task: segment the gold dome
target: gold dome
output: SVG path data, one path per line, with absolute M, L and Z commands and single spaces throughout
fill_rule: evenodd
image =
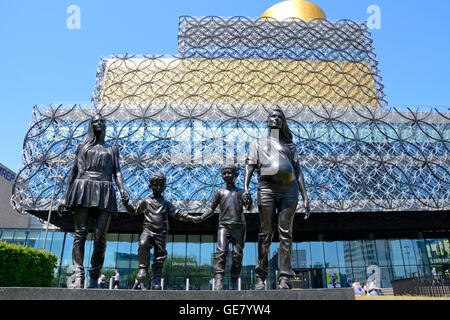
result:
M 278 3 L 274 5 L 268 9 L 261 15 L 260 20 L 275 20 L 280 21 L 294 18 L 303 20 L 308 21 L 315 19 L 326 19 L 326 16 L 323 10 L 318 6 L 310 2 L 302 0 L 289 0 Z

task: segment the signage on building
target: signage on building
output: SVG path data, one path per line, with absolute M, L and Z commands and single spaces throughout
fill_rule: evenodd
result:
M 15 173 L 6 168 L 1 165 L 0 166 L 0 177 L 3 179 L 7 180 L 9 182 L 13 181 L 15 179 L 16 175 Z

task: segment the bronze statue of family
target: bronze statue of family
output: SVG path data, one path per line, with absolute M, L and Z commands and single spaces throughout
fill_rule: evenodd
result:
M 237 289 L 239 276 L 241 271 L 246 232 L 244 209 L 252 211 L 252 199 L 249 189 L 251 178 L 256 170 L 258 177 L 257 203 L 260 220 L 260 227 L 258 235 L 258 261 L 255 270 L 256 277 L 255 290 L 264 290 L 269 266 L 268 255 L 274 232 L 274 220 L 277 216 L 279 243 L 280 264 L 278 276 L 278 289 L 290 289 L 294 274 L 291 264 L 293 233 L 293 221 L 300 193 L 305 211 L 304 219 L 308 219 L 310 212 L 309 202 L 296 148 L 283 111 L 277 106 L 270 113 L 267 120 L 268 136 L 253 140 L 250 144 L 245 166 L 244 189 L 237 188 L 235 182 L 239 170 L 233 165 L 222 166 L 222 178 L 226 185 L 215 192 L 209 209 L 201 215 L 191 215 L 177 209 L 162 196 L 166 186 L 166 177 L 160 172 L 153 173 L 150 178 L 149 187 L 153 194 L 148 198 L 141 200 L 134 208 L 129 202 L 129 195 L 124 188 L 123 177 L 120 169 L 118 148 L 105 143 L 106 121 L 102 115 L 98 114 L 91 118 L 86 138 L 77 147 L 74 164 L 69 176 L 63 202 L 59 209 L 60 213 L 65 209 L 73 211 L 75 228 L 72 256 L 74 271 L 72 288 L 84 288 L 85 274 L 83 264 L 85 243 L 88 233 L 89 220 L 93 218 L 93 249 L 89 271 L 88 288 L 95 288 L 104 262 L 107 231 L 112 215 L 118 211 L 113 179 L 121 195 L 121 201 L 129 214 L 144 214 L 143 230 L 139 240 L 138 258 L 139 262 L 136 284 L 141 283 L 147 279 L 150 265 L 150 250 L 154 248 L 151 286 L 152 290 L 160 290 L 163 264 L 167 257 L 166 242 L 169 229 L 168 216 L 184 221 L 199 223 L 213 214 L 218 205 L 220 210 L 216 251 L 214 259 L 214 290 L 224 290 L 223 282 L 229 243 L 232 242 L 231 289 Z

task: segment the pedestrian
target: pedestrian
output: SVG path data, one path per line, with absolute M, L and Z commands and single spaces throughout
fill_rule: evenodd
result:
M 98 287 L 99 289 L 103 289 L 105 288 L 106 280 L 106 276 L 103 274 L 102 273 L 98 280 Z
M 120 280 L 120 276 L 118 268 L 117 270 L 116 268 L 113 282 L 113 289 L 118 289 L 121 287 L 119 286 Z
M 375 279 L 370 283 L 369 288 L 369 294 L 372 295 L 382 295 L 382 294 L 381 290 L 377 287 L 376 283 L 376 279 Z
M 364 290 L 361 286 L 361 284 L 357 279 L 354 283 L 354 291 L 355 295 L 364 295 L 366 294 Z
M 437 272 L 435 267 L 433 267 L 431 272 L 432 274 L 432 283 L 433 287 L 434 285 L 438 285 L 439 283 Z

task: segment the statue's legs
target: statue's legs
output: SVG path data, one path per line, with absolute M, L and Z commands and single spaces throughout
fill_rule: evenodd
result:
M 75 229 L 73 245 L 72 252 L 72 257 L 74 272 L 74 277 L 75 281 L 74 286 L 76 288 L 84 288 L 84 280 L 85 276 L 83 262 L 84 258 L 85 244 L 88 232 L 89 212 L 89 208 L 75 208 L 74 211 L 74 215 Z
M 139 271 L 137 275 L 136 280 L 141 281 L 145 281 L 148 276 L 148 270 L 150 262 L 150 250 L 153 248 L 151 238 L 152 234 L 148 229 L 144 228 L 140 236 L 138 247 L 138 256 L 139 266 L 138 264 Z
M 154 257 L 152 265 L 152 281 L 151 286 L 153 290 L 162 290 L 161 284 L 161 280 L 163 267 L 164 262 L 167 258 L 166 244 L 167 236 L 166 234 L 159 234 L 153 233 L 153 237 L 151 238 L 153 242 L 154 250 Z
M 93 247 L 93 252 L 91 258 L 91 266 L 89 270 L 89 278 L 90 276 L 89 288 L 97 288 L 97 280 L 100 274 L 104 261 L 106 246 L 106 238 L 109 225 L 111 217 L 109 212 L 95 209 L 93 217 L 94 217 L 94 232 L 93 236 L 94 240 Z
M 256 282 L 255 289 L 260 290 L 264 290 L 264 283 L 266 279 L 268 272 L 268 267 L 269 263 L 268 258 L 270 247 L 273 237 L 273 217 L 275 210 L 275 205 L 274 201 L 262 204 L 259 200 L 260 227 L 260 231 L 258 235 L 258 261 L 257 265 L 255 269 L 256 277 Z
M 294 275 L 291 262 L 292 252 L 293 230 L 293 221 L 297 204 L 297 200 L 282 199 L 279 205 L 278 228 L 279 238 L 280 244 L 279 248 L 280 264 L 278 279 L 280 289 L 287 289 L 291 288 L 290 280 Z
M 238 279 L 240 275 L 242 267 L 243 252 L 245 243 L 246 233 L 246 226 L 233 226 L 230 231 L 232 242 L 233 247 L 232 252 L 232 263 L 230 272 L 231 278 L 231 290 L 238 290 Z
M 216 252 L 214 258 L 214 272 L 215 276 L 214 289 L 217 290 L 223 290 L 223 281 L 226 265 L 226 258 L 228 253 L 229 237 L 227 229 L 219 226 L 216 247 Z

